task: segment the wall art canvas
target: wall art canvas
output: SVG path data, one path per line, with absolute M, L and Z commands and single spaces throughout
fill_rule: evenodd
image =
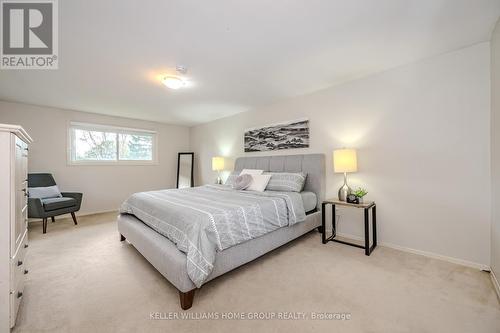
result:
M 299 119 L 297 120 L 269 125 L 257 128 L 246 129 L 244 135 L 244 152 L 250 152 L 265 151 L 286 149 L 303 148 L 309 148 L 309 119 Z

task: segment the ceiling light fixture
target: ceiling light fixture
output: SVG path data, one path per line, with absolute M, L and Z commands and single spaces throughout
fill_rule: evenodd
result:
M 186 86 L 186 82 L 181 78 L 176 76 L 167 75 L 162 78 L 162 83 L 167 87 L 175 90 L 183 87 Z

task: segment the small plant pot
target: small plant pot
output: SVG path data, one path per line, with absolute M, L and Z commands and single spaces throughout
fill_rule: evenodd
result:
M 363 197 L 358 197 L 358 202 L 359 204 L 363 204 Z

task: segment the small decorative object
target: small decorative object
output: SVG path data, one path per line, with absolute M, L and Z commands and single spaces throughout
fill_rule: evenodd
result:
M 358 203 L 362 204 L 363 202 L 363 197 L 368 193 L 365 188 L 358 187 L 358 188 L 354 193 L 354 194 L 358 199 Z
M 244 152 L 251 152 L 299 148 L 309 148 L 309 119 L 300 119 L 298 120 L 256 128 L 246 129 L 244 135 Z
M 222 157 L 213 157 L 212 160 L 212 169 L 213 171 L 217 171 L 218 175 L 216 182 L 216 184 L 222 184 L 222 181 L 220 175 L 220 171 L 224 170 L 224 158 Z
M 344 182 L 343 186 L 339 189 L 338 193 L 338 197 L 340 201 L 346 201 L 348 195 L 351 194 L 351 188 L 347 184 L 347 172 L 357 172 L 357 157 L 355 149 L 344 149 L 340 149 L 334 150 L 333 155 L 334 173 L 344 173 Z
M 357 204 L 361 203 L 359 201 L 359 198 L 354 194 L 349 194 L 346 199 L 347 203 Z

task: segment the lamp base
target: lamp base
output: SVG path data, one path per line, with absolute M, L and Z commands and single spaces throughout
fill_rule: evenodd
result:
M 338 199 L 341 201 L 345 201 L 347 200 L 347 196 L 351 194 L 352 192 L 351 188 L 347 185 L 347 173 L 344 173 L 344 182 L 343 186 L 339 189 L 338 194 Z
M 346 184 L 345 184 L 339 189 L 338 194 L 338 199 L 341 201 L 345 201 L 347 200 L 347 196 L 351 194 L 352 192 L 351 188 Z
M 222 184 L 222 180 L 221 177 L 217 177 L 217 178 L 215 183 L 221 185 Z

